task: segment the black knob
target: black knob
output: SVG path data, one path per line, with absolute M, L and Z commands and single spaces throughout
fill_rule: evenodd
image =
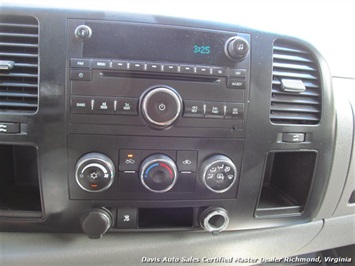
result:
M 90 192 L 100 192 L 105 190 L 109 188 L 112 184 L 114 179 L 115 173 L 115 168 L 114 164 L 110 158 L 103 154 L 97 153 L 90 153 L 85 155 L 79 159 L 76 165 L 75 171 L 75 175 L 77 183 L 83 190 Z
M 142 97 L 141 102 L 141 111 L 144 118 L 148 123 L 150 125 L 156 128 L 166 128 L 172 125 L 179 117 L 181 113 L 182 109 L 182 100 L 180 96 L 174 89 L 167 87 L 157 87 L 147 91 Z
M 210 207 L 203 212 L 200 217 L 200 223 L 201 227 L 207 231 L 211 232 L 214 234 L 218 233 L 226 229 L 229 223 L 229 219 L 228 214 L 226 210 L 222 208 L 212 207 Z
M 249 43 L 244 38 L 238 37 L 233 37 L 229 39 L 228 39 L 225 45 L 225 53 L 228 58 L 234 61 L 238 61 L 243 59 L 247 54 L 249 50 Z
M 77 27 L 74 32 L 77 39 L 81 40 L 88 39 L 91 37 L 92 33 L 92 31 L 90 27 L 85 25 L 81 25 Z
M 213 192 L 218 193 L 223 193 L 229 190 L 237 180 L 237 171 L 236 167 L 232 161 L 232 160 L 227 157 L 223 155 L 214 155 L 203 162 L 201 166 L 200 173 L 200 178 L 202 182 L 206 187 L 208 189 Z
M 169 157 L 165 155 L 160 154 L 156 154 L 150 156 L 143 161 L 140 170 L 140 176 L 141 182 L 145 188 L 153 192 L 160 193 L 166 192 L 170 190 L 175 184 L 177 180 L 177 168 L 175 162 Z
M 112 217 L 111 213 L 107 210 L 101 209 L 96 209 L 84 214 L 81 220 L 81 225 L 83 232 L 87 234 L 89 238 L 94 239 L 98 239 L 110 229 L 112 225 Z

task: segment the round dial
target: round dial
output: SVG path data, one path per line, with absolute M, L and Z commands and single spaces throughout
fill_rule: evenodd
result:
M 83 190 L 90 192 L 100 192 L 105 190 L 109 188 L 112 184 L 114 179 L 115 173 L 115 169 L 114 164 L 110 158 L 105 155 L 98 153 L 89 153 L 80 158 L 77 163 L 75 169 L 75 177 L 78 184 Z
M 249 50 L 249 43 L 244 38 L 238 37 L 233 37 L 229 39 L 228 39 L 225 45 L 225 53 L 228 58 L 234 61 L 238 61 L 243 59 L 247 54 Z
M 144 119 L 151 125 L 155 127 L 161 128 L 165 128 L 170 126 L 177 120 L 181 113 L 182 107 L 182 102 L 181 98 L 177 92 L 171 88 L 165 87 L 158 87 L 152 89 L 142 96 L 141 105 L 141 109 Z
M 227 157 L 223 155 L 214 155 L 203 162 L 201 166 L 200 176 L 201 180 L 206 187 L 210 190 L 216 193 L 222 193 L 228 191 L 233 185 L 236 181 L 237 177 L 237 170 L 233 162 Z
M 143 161 L 140 170 L 140 178 L 142 183 L 144 187 L 153 192 L 160 193 L 166 192 L 170 190 L 175 184 L 177 179 L 177 168 L 175 162 L 169 157 L 165 155 L 160 154 L 156 154 L 150 156 Z

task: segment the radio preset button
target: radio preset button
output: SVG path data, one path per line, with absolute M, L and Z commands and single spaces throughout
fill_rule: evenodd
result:
M 237 79 L 231 78 L 227 80 L 227 87 L 233 89 L 245 89 L 246 87 L 246 81 L 243 79 Z
M 174 64 L 164 64 L 163 67 L 163 71 L 169 73 L 177 73 L 178 71 L 178 65 Z
M 144 71 L 145 67 L 145 64 L 142 62 L 130 62 L 130 70 L 137 71 Z
M 79 80 L 88 81 L 92 80 L 92 71 L 88 70 L 70 70 L 70 79 L 73 80 Z
M 225 118 L 228 119 L 234 119 L 243 120 L 244 108 L 244 104 L 242 103 L 225 103 L 226 109 Z
M 210 67 L 200 66 L 196 66 L 196 74 L 203 75 L 211 75 L 211 69 Z
M 110 69 L 111 63 L 111 61 L 109 60 L 93 60 L 92 67 L 98 69 Z
M 161 72 L 162 70 L 162 64 L 160 63 L 147 63 L 146 66 L 146 70 L 150 72 Z
M 90 68 L 90 59 L 77 59 L 73 58 L 71 59 L 70 60 L 70 67 L 77 68 Z
M 194 74 L 195 72 L 195 66 L 191 65 L 181 65 L 180 67 L 180 71 L 181 73 L 190 74 Z
M 224 118 L 224 103 L 222 102 L 206 102 L 206 110 L 205 117 L 208 118 Z
M 226 70 L 225 68 L 217 67 L 212 67 L 212 75 L 221 76 L 226 76 Z
M 70 107 L 71 113 L 90 113 L 92 112 L 91 107 L 91 97 L 76 96 L 72 96 L 70 99 Z
M 129 67 L 128 62 L 113 60 L 112 63 L 112 69 L 119 70 L 129 70 Z
M 184 117 L 204 117 L 204 103 L 203 101 L 199 101 L 185 100 L 184 103 Z
M 127 98 L 119 97 L 121 98 L 116 98 L 116 114 L 125 115 L 138 115 L 138 99 L 136 98 Z
M 102 98 L 104 97 L 95 97 L 94 100 L 94 104 L 93 113 L 96 114 L 114 114 L 114 98 L 108 97 Z

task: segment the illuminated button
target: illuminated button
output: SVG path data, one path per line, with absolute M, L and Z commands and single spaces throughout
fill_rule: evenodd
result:
M 137 71 L 144 71 L 145 64 L 142 62 L 131 62 L 130 65 L 130 70 Z
M 95 97 L 94 100 L 94 106 L 93 113 L 98 114 L 114 114 L 114 98 L 108 97 Z
M 173 73 L 177 73 L 178 71 L 178 65 L 174 64 L 164 64 L 164 72 Z
M 243 119 L 244 109 L 244 104 L 242 103 L 225 103 L 226 109 L 225 118 L 228 119 L 236 119 L 241 120 Z
M 227 87 L 233 89 L 245 89 L 246 85 L 246 83 L 244 79 L 237 79 L 231 78 L 227 80 Z
M 196 74 L 203 75 L 210 75 L 211 73 L 211 69 L 210 67 L 200 66 L 196 66 Z
M 90 59 L 76 59 L 72 58 L 71 60 L 70 58 L 70 67 L 77 68 L 89 68 L 90 66 Z
M 217 67 L 213 67 L 212 70 L 212 75 L 221 76 L 226 76 L 226 69 L 224 68 Z
M 88 70 L 70 70 L 70 79 L 73 80 L 77 80 L 90 81 L 92 78 L 92 71 Z
M 121 98 L 116 98 L 116 114 L 123 115 L 138 115 L 138 99 L 136 98 L 127 98 L 119 97 Z
M 246 75 L 246 69 L 241 69 L 231 68 L 229 69 L 228 70 L 228 76 L 231 76 L 240 78 L 244 78 Z
M 202 101 L 195 101 L 185 100 L 184 103 L 184 117 L 204 117 L 204 102 Z
M 111 61 L 109 60 L 93 60 L 92 65 L 93 68 L 100 69 L 110 69 Z
M 128 62 L 122 61 L 113 60 L 112 63 L 112 69 L 121 70 L 129 70 L 129 67 Z
M 120 150 L 119 166 L 119 170 L 122 171 L 138 171 L 141 161 L 141 151 L 139 150 Z
M 208 118 L 224 118 L 224 103 L 218 102 L 206 102 L 206 110 L 205 117 Z
M 195 72 L 195 66 L 189 65 L 181 65 L 180 68 L 180 72 L 183 73 L 190 74 L 194 74 Z
M 77 113 L 75 114 L 86 113 L 90 113 L 92 112 L 91 105 L 91 97 L 73 96 L 70 99 L 70 109 L 71 113 Z
M 147 63 L 146 66 L 146 70 L 150 72 L 161 72 L 162 70 L 162 64 L 160 63 Z

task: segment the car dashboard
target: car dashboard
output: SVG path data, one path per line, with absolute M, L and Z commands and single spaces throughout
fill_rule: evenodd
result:
M 48 5 L 17 5 L 10 2 L 2 5 L 0 25 L 0 174 L 2 182 L 0 193 L 1 261 L 5 264 L 50 265 L 173 263 L 255 264 L 277 262 L 281 258 L 347 245 L 355 244 L 354 102 L 355 76 L 335 77 L 330 71 L 326 61 L 316 47 L 299 38 L 227 23 L 178 17 L 84 8 L 52 7 Z

